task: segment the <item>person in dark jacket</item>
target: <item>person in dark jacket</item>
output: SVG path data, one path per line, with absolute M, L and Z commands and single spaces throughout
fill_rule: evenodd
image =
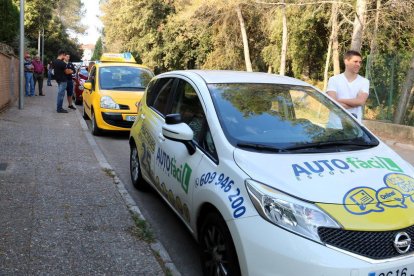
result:
M 62 108 L 66 88 L 67 86 L 67 78 L 66 73 L 69 73 L 66 69 L 66 64 L 64 61 L 65 55 L 66 57 L 66 52 L 63 50 L 59 50 L 57 59 L 53 61 L 54 74 L 56 82 L 58 83 L 57 104 L 57 112 L 60 113 L 68 113 L 68 111 Z
M 65 59 L 66 64 L 67 64 L 66 68 L 71 70 L 73 72 L 70 74 L 68 74 L 66 75 L 67 79 L 67 85 L 66 90 L 67 94 L 68 108 L 75 110 L 77 109 L 73 106 L 73 86 L 72 73 L 74 73 L 76 70 L 73 64 L 70 60 L 70 55 L 68 54 L 66 54 Z
M 34 86 L 33 71 L 34 69 L 31 58 L 30 59 L 30 54 L 26 53 L 24 59 L 24 66 L 25 86 L 25 95 L 29 97 L 34 96 L 35 92 L 34 90 Z

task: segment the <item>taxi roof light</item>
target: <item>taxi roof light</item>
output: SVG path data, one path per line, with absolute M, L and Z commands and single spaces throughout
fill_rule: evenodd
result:
M 131 53 L 127 52 L 123 53 L 103 53 L 100 59 L 101 62 L 109 62 L 128 63 L 136 63 L 135 59 L 134 58 Z

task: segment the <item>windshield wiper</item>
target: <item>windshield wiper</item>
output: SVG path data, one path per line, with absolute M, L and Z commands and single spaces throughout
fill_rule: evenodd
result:
M 279 152 L 283 152 L 285 150 L 283 149 L 282 149 L 270 146 L 260 144 L 248 143 L 237 143 L 237 146 L 243 148 L 253 149 L 261 151 Z
M 349 140 L 345 141 L 333 141 L 319 142 L 313 143 L 301 144 L 285 148 L 282 150 L 291 151 L 305 149 L 323 148 L 330 147 L 351 146 L 368 148 L 373 147 L 378 145 L 378 143 L 373 142 L 369 143 L 367 142 L 365 143 L 359 142 L 352 140 Z

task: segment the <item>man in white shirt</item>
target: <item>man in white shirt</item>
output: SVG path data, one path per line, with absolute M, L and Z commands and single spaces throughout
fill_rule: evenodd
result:
M 345 70 L 342 74 L 337 75 L 330 78 L 328 83 L 327 92 L 328 95 L 335 100 L 355 116 L 359 122 L 361 122 L 363 113 L 362 107 L 366 102 L 369 95 L 369 80 L 359 75 L 358 75 L 362 62 L 362 57 L 360 53 L 356 51 L 351 50 L 346 52 L 344 56 Z

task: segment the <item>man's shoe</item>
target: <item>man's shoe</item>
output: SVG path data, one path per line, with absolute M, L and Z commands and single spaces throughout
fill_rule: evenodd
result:
M 38 94 L 41 96 L 45 96 L 45 94 Z
M 73 105 L 71 105 L 69 106 L 67 107 L 73 110 L 77 110 L 76 109 Z
M 68 113 L 68 111 L 64 109 L 59 109 L 61 110 L 57 110 L 57 113 Z

